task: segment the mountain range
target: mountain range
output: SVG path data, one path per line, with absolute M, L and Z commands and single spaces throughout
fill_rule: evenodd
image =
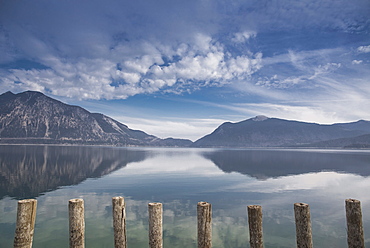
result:
M 134 130 L 123 124 L 109 117 L 99 113 L 92 113 L 80 107 L 66 104 L 35 91 L 27 91 L 16 94 L 9 92 L 0 95 L 0 143 L 45 144 L 74 144 L 97 145 L 132 146 L 207 147 L 308 147 L 331 148 L 339 147 L 354 148 L 370 148 L 370 121 L 360 120 L 355 122 L 326 125 L 258 116 L 236 123 L 226 122 L 222 124 L 211 133 L 193 142 L 186 139 L 176 139 L 172 138 L 162 139 L 139 130 Z
M 9 92 L 0 95 L 0 143 L 6 143 L 59 144 L 77 144 L 100 145 L 131 146 L 189 146 L 193 141 L 181 139 L 162 139 L 139 130 L 132 130 L 125 125 L 107 116 L 97 113 L 92 113 L 80 107 L 65 104 L 57 100 L 51 98 L 39 92 L 27 91 L 22 93 L 16 94 Z
M 329 148 L 339 147 L 370 148 L 370 122 L 364 120 L 348 123 L 340 123 L 329 125 L 325 125 L 273 118 L 269 118 L 264 116 L 259 116 L 236 123 L 227 122 L 222 124 L 210 134 L 203 137 L 195 142 L 192 146 L 201 147 L 312 147 Z

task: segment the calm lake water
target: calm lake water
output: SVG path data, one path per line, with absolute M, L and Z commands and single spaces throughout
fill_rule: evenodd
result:
M 347 150 L 209 149 L 79 147 L 52 146 L 0 146 L 0 247 L 12 247 L 15 227 L 17 199 L 36 198 L 38 202 L 34 241 L 34 247 L 68 247 L 68 199 L 83 198 L 85 202 L 86 247 L 113 247 L 112 209 L 111 198 L 115 196 L 124 196 L 126 201 L 128 246 L 137 248 L 148 247 L 148 222 L 147 203 L 152 202 L 162 202 L 164 210 L 164 247 L 196 247 L 196 204 L 200 201 L 212 202 L 213 216 L 213 248 L 228 248 L 249 247 L 248 226 L 246 206 L 256 204 L 261 205 L 263 209 L 263 222 L 265 247 L 295 247 L 295 229 L 293 205 L 296 201 L 310 204 L 313 230 L 313 241 L 315 247 L 347 247 L 344 199 L 353 198 L 360 200 L 362 204 L 366 244 L 370 246 L 370 195 L 367 191 L 370 187 L 370 150 Z

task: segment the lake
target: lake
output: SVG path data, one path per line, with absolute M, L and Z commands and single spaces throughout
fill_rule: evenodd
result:
M 15 227 L 17 203 L 18 199 L 36 198 L 38 202 L 34 241 L 33 247 L 68 247 L 68 199 L 83 198 L 85 202 L 86 247 L 113 247 L 112 209 L 111 198 L 115 196 L 124 196 L 126 203 L 128 246 L 137 248 L 148 247 L 148 213 L 147 206 L 149 202 L 163 202 L 164 240 L 164 247 L 196 247 L 197 233 L 196 206 L 198 201 L 206 201 L 212 203 L 213 217 L 213 248 L 228 248 L 249 247 L 247 206 L 257 204 L 263 207 L 263 227 L 265 247 L 295 247 L 295 229 L 293 203 L 302 202 L 310 204 L 314 247 L 347 247 L 344 199 L 353 198 L 361 201 L 362 207 L 366 246 L 370 246 L 370 195 L 367 191 L 370 187 L 370 150 L 260 149 L 211 149 L 189 148 L 131 148 L 67 146 L 21 146 L 1 145 L 0 150 L 0 247 L 12 247 Z

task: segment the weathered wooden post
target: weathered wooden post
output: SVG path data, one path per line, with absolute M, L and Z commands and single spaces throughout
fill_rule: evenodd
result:
M 148 204 L 149 216 L 149 247 L 152 248 L 162 248 L 163 246 L 163 236 L 162 231 L 163 233 L 162 221 L 163 217 L 162 216 L 163 214 L 162 203 L 150 203 Z
M 250 205 L 247 207 L 248 211 L 248 222 L 249 226 L 250 242 L 250 247 L 253 248 L 264 248 L 263 239 L 262 216 L 262 207 L 258 205 Z
M 361 205 L 360 201 L 353 199 L 346 199 L 345 202 L 346 211 L 347 229 L 347 238 L 348 248 L 363 248 L 365 247 L 364 242 L 364 237 L 362 221 L 362 216 Z
M 70 248 L 84 248 L 85 244 L 85 231 L 84 210 L 84 203 L 83 199 L 73 199 L 69 200 L 69 235 L 70 233 L 69 240 Z
M 198 232 L 198 248 L 211 248 L 212 246 L 212 208 L 210 203 L 204 202 L 198 202 L 197 206 L 197 210 Z
M 309 205 L 304 203 L 295 203 L 294 206 L 295 219 L 296 229 L 296 236 L 297 248 L 311 248 L 313 247 L 312 234 L 310 211 Z
M 113 197 L 112 199 L 113 213 L 113 218 L 114 238 L 114 242 L 115 248 L 125 248 L 127 247 L 126 226 L 126 217 L 125 206 L 125 202 L 123 197 Z
M 36 218 L 37 200 L 33 199 L 22 200 L 18 201 L 16 225 L 14 243 L 14 248 L 31 248 L 33 240 L 34 232 L 34 227 Z

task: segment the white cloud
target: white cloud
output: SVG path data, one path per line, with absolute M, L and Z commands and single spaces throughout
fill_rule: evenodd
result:
M 55 95 L 71 97 L 83 99 L 99 99 L 103 97 L 108 98 L 111 96 L 114 87 L 110 86 L 111 81 L 110 79 L 113 72 L 114 65 L 109 61 L 98 59 L 87 60 L 83 59 L 75 63 L 63 62 L 56 58 L 50 60 L 49 64 L 53 69 L 44 69 L 40 70 L 34 69 L 30 70 L 20 69 L 12 69 L 9 74 L 5 74 L 2 80 L 3 82 L 16 81 L 19 83 L 14 87 L 18 90 L 35 90 L 43 92 L 48 91 Z
M 369 75 L 368 71 L 355 76 L 343 77 L 340 72 L 334 71 L 337 73 L 320 73 L 314 77 L 314 84 L 303 89 L 299 88 L 294 80 L 290 82 L 286 79 L 296 80 L 301 84 L 307 82 L 308 78 L 294 77 L 282 79 L 276 74 L 265 80 L 261 79 L 254 88 L 252 84 L 246 84 L 238 86 L 238 90 L 245 92 L 249 97 L 253 92 L 257 97 L 253 100 L 246 103 L 228 104 L 218 106 L 239 113 L 244 113 L 245 116 L 250 117 L 262 114 L 271 117 L 309 122 L 315 122 L 325 124 L 329 124 L 337 122 L 344 122 L 355 121 L 361 119 L 370 120 L 370 114 L 366 107 L 370 102 L 370 86 L 369 82 L 364 75 Z M 265 88 L 262 92 L 257 90 L 261 88 Z M 334 69 L 340 65 L 334 65 Z
M 360 53 L 370 53 L 370 45 L 366 46 L 361 46 L 357 48 L 357 51 Z
M 298 69 L 299 76 L 288 76 L 275 74 L 271 77 L 267 77 L 257 79 L 256 85 L 268 88 L 287 89 L 296 87 L 307 88 L 317 87 L 319 86 L 315 80 L 316 79 L 332 73 L 341 68 L 342 64 L 340 63 L 330 63 L 315 65 L 306 65 L 304 61 L 305 56 L 298 56 L 292 53 L 289 53 L 289 57 L 291 58 L 291 63 L 294 67 Z
M 348 7 L 344 1 L 330 1 L 323 4 L 322 1 L 299 2 L 283 1 L 277 5 L 265 5 L 264 1 L 232 3 L 219 0 L 210 2 L 189 1 L 185 4 L 178 1 L 160 1 L 155 4 L 149 4 L 145 1 L 130 2 L 126 1 L 104 4 L 99 1 L 81 2 L 71 5 L 64 2 L 52 4 L 42 1 L 18 5 L 12 1 L 3 1 L 0 16 L 0 39 L 6 51 L 4 58 L 8 61 L 19 55 L 46 66 L 48 70 L 38 72 L 17 70 L 2 72 L 2 85 L 15 78 L 24 83 L 13 87 L 25 90 L 33 80 L 39 90 L 50 88 L 54 94 L 62 94 L 74 97 L 78 95 L 83 98 L 123 98 L 140 93 L 148 93 L 162 90 L 176 92 L 187 91 L 210 85 L 222 85 L 237 80 L 248 80 L 250 76 L 262 67 L 262 54 L 257 52 L 251 53 L 247 47 L 243 47 L 243 53 L 233 54 L 233 45 L 239 46 L 257 35 L 256 31 L 279 27 L 283 29 L 306 26 L 320 27 L 324 23 L 331 27 L 347 29 L 355 21 L 350 13 L 357 13 L 356 18 L 362 21 L 365 2 L 360 0 Z M 291 61 L 298 68 L 307 66 L 301 54 L 291 52 Z M 293 78 L 286 78 L 287 82 L 298 82 Z M 73 86 L 71 90 L 65 90 L 72 82 Z M 48 79 L 42 77 L 48 74 L 52 76 Z M 361 47 L 360 51 L 366 51 L 367 47 Z M 229 37 L 228 41 L 219 37 Z
M 256 85 L 268 88 L 272 88 L 285 89 L 291 88 L 297 85 L 303 84 L 307 79 L 307 77 L 305 76 L 299 76 L 297 77 L 293 76 L 282 79 L 279 79 L 278 75 L 275 74 L 275 75 L 271 77 L 261 78 L 257 81 Z
M 195 89 L 209 85 L 222 85 L 234 80 L 244 80 L 252 74 L 261 68 L 262 55 L 258 53 L 233 56 L 229 53 L 224 45 L 214 40 L 209 36 L 197 33 L 194 37 L 193 43 L 184 43 L 174 46 L 145 41 L 139 42 L 134 49 L 129 51 L 123 47 L 117 47 L 100 58 L 91 58 L 83 57 L 76 60 L 72 58 L 64 58 L 57 55 L 44 43 L 34 37 L 34 41 L 38 48 L 33 52 L 45 54 L 38 59 L 49 69 L 35 70 L 15 69 L 4 73 L 1 82 L 18 81 L 17 88 L 21 90 L 31 89 L 44 91 L 49 90 L 55 95 L 86 99 L 97 99 L 104 98 L 109 99 L 126 98 L 135 94 L 156 92 L 160 90 L 165 90 L 180 93 L 184 90 Z
M 243 32 L 235 33 L 233 38 L 231 40 L 234 42 L 239 43 L 243 43 L 250 39 L 251 38 L 256 37 L 256 32 L 250 32 L 247 31 Z
M 313 69 L 315 70 L 315 74 L 309 79 L 312 79 L 320 75 L 333 72 L 340 68 L 342 66 L 341 63 L 327 63 L 323 65 L 319 65 L 317 68 Z
M 224 46 L 218 43 L 212 44 L 212 39 L 207 39 L 207 46 L 204 42 L 201 47 L 205 50 L 191 50 L 187 52 L 187 54 L 178 61 L 172 63 L 168 66 L 164 66 L 160 68 L 156 67 L 155 76 L 158 78 L 165 76 L 171 75 L 179 80 L 184 82 L 193 81 L 193 82 L 200 81 L 208 83 L 212 81 L 216 84 L 221 85 L 235 79 L 241 80 L 245 79 L 256 71 L 261 68 L 262 55 L 258 53 L 252 56 L 244 55 L 233 57 L 227 52 L 225 50 Z
M 353 60 L 352 63 L 353 65 L 357 65 L 363 63 L 363 60 Z

